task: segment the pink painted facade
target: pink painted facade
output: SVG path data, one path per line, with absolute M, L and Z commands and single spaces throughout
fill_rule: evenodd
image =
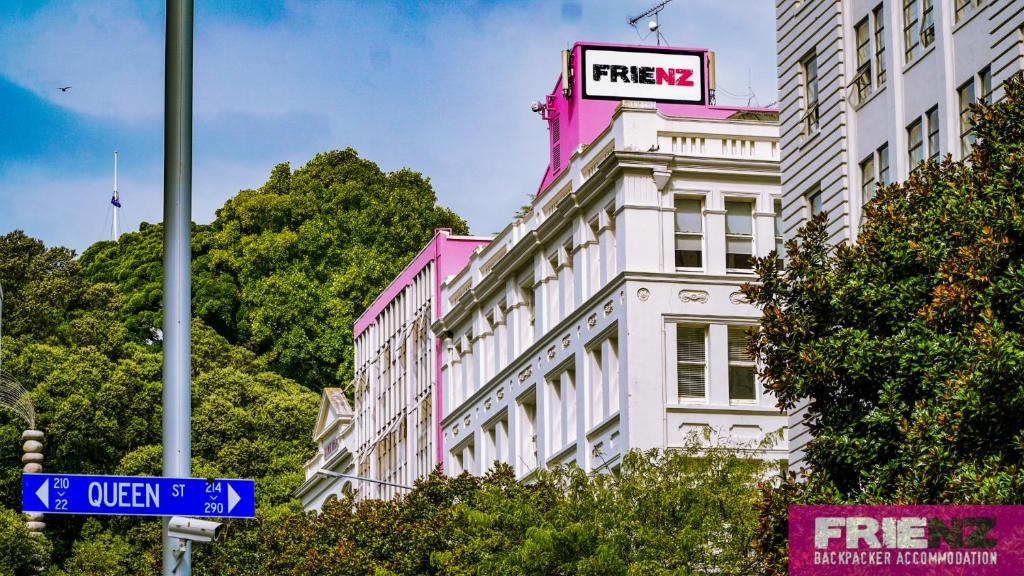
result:
M 475 249 L 488 243 L 490 239 L 452 235 L 449 229 L 439 229 L 428 243 L 356 321 L 353 328 L 355 360 L 354 388 L 353 449 L 355 473 L 359 476 L 397 485 L 410 485 L 419 477 L 430 472 L 439 460 L 441 447 L 439 423 L 443 396 L 440 389 L 440 344 L 430 331 L 430 326 L 440 315 L 440 286 L 444 279 L 464 268 Z M 395 494 L 395 489 L 385 484 L 359 483 L 360 497 L 389 498 Z
M 608 48 L 670 54 L 684 54 L 699 55 L 703 68 L 703 104 L 689 104 L 656 102 L 656 109 L 666 116 L 706 119 L 724 119 L 742 110 L 775 112 L 775 109 L 716 106 L 711 104 L 714 87 L 706 80 L 710 77 L 709 68 L 709 50 L 701 48 L 689 48 L 644 46 L 600 43 L 577 42 L 571 50 L 571 92 L 568 98 L 563 94 L 561 74 L 558 78 L 552 91 L 546 98 L 546 118 L 549 124 L 549 163 L 536 194 L 537 198 L 543 195 L 551 184 L 568 166 L 573 155 L 581 145 L 588 146 L 608 127 L 614 112 L 620 104 L 620 100 L 585 98 L 583 87 L 584 75 L 582 51 L 586 48 Z

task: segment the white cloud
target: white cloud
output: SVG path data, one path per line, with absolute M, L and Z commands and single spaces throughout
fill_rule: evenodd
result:
M 502 229 L 528 193 L 534 192 L 546 164 L 546 128 L 527 105 L 550 90 L 559 71 L 558 52 L 577 40 L 641 43 L 625 19 L 653 5 L 653 0 L 598 0 L 579 2 L 579 14 L 547 0 L 486 6 L 477 3 L 403 6 L 349 2 L 303 2 L 287 1 L 283 17 L 267 22 L 199 10 L 196 20 L 194 220 L 210 221 L 217 206 L 240 188 L 260 185 L 276 162 L 305 163 L 316 151 L 351 146 L 389 171 L 406 165 L 430 176 L 442 202 L 468 218 L 476 233 L 490 233 Z M 107 3 L 89 2 L 55 3 L 23 22 L 0 23 L 0 74 L 57 104 L 86 115 L 159 128 L 162 107 L 163 20 L 148 4 L 118 0 Z M 716 49 L 720 84 L 731 92 L 745 92 L 749 77 L 761 105 L 775 100 L 774 6 L 760 0 L 690 0 L 670 4 L 661 16 L 662 31 L 676 45 Z M 160 205 L 160 155 L 154 150 L 138 187 L 157 198 L 146 205 L 147 220 Z M 52 177 L 33 180 L 59 199 L 77 179 L 57 185 Z M 42 235 L 49 242 L 72 233 L 55 229 Z M 45 230 L 52 219 L 22 213 Z M 730 99 L 720 91 L 720 104 L 746 104 L 745 99 Z M 80 248 L 92 240 L 84 233 L 69 243 Z M 55 91 L 56 84 L 74 84 L 68 95 Z M 39 159 L 34 175 L 45 172 L 46 159 Z M 0 225 L 11 228 L 5 214 Z

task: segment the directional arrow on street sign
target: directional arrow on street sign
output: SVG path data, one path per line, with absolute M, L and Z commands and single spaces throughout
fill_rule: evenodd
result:
M 127 515 L 233 517 L 250 518 L 255 516 L 255 489 L 253 480 L 114 476 L 94 476 L 59 474 L 31 474 L 25 473 L 22 482 L 22 512 L 38 512 L 52 514 Z

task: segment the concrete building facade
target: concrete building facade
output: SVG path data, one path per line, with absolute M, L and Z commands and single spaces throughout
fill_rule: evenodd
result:
M 782 158 L 783 234 L 788 240 L 811 215 L 827 210 L 831 240 L 836 243 L 854 241 L 863 218 L 863 207 L 873 196 L 878 185 L 906 179 L 922 160 L 950 155 L 957 159 L 966 157 L 974 140 L 969 121 L 969 105 L 979 99 L 1000 99 L 1002 82 L 1024 67 L 1024 0 L 842 0 L 834 1 L 780 0 L 776 1 L 779 92 Z M 790 467 L 798 470 L 803 460 L 803 448 L 808 440 L 802 408 L 790 414 Z
M 787 422 L 755 377 L 753 364 L 744 352 L 745 330 L 758 322 L 759 311 L 743 299 L 739 286 L 754 279 L 750 257 L 767 255 L 779 242 L 780 209 L 778 128 L 774 111 L 708 106 L 707 68 L 697 69 L 704 93 L 699 103 L 669 104 L 654 100 L 603 101 L 588 110 L 581 77 L 599 78 L 598 58 L 585 62 L 587 45 L 578 45 L 564 57 L 573 81 L 560 80 L 540 111 L 549 124 L 552 158 L 531 213 L 508 226 L 489 244 L 472 255 L 466 268 L 442 284 L 443 315 L 433 326 L 443 338 L 442 388 L 445 394 L 442 424 L 445 472 L 484 474 L 496 460 L 513 465 L 519 478 L 528 478 L 539 468 L 574 463 L 587 470 L 615 469 L 628 449 L 681 447 L 693 432 L 756 445 Z M 783 458 L 788 451 L 784 436 L 768 447 L 771 456 Z M 698 51 L 706 67 L 706 51 Z

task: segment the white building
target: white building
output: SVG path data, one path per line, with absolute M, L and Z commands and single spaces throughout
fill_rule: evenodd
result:
M 578 45 L 566 53 L 563 77 L 540 109 L 550 128 L 551 162 L 531 214 L 505 228 L 491 243 L 472 255 L 466 268 L 442 285 L 443 316 L 433 326 L 444 337 L 442 430 L 446 473 L 484 473 L 495 460 L 512 464 L 521 479 L 542 467 L 574 462 L 588 470 L 615 468 L 626 450 L 682 446 L 690 433 L 710 431 L 725 439 L 755 442 L 786 426 L 786 418 L 756 380 L 752 362 L 743 352 L 746 329 L 757 324 L 760 311 L 743 300 L 739 286 L 754 279 L 749 257 L 766 255 L 779 244 L 780 189 L 778 131 L 774 112 L 708 106 L 708 54 L 704 51 L 680 51 L 694 64 L 671 62 L 675 49 Z M 697 87 L 689 98 L 668 99 L 655 92 L 650 101 L 612 98 L 599 81 L 634 79 L 629 98 L 643 98 L 644 68 L 651 69 L 648 85 L 662 77 L 661 69 L 674 70 L 680 86 L 691 75 Z M 789 450 L 784 439 L 771 448 L 771 455 L 784 458 Z
M 352 475 L 354 466 L 351 442 L 353 411 L 341 388 L 328 388 L 323 391 L 317 418 L 313 433 L 313 439 L 317 446 L 317 453 L 304 465 L 305 481 L 293 494 L 301 500 L 304 510 L 320 510 L 325 502 L 346 492 L 355 490 L 353 479 L 335 475 Z
M 863 206 L 873 195 L 877 184 L 903 180 L 922 160 L 951 154 L 955 159 L 968 155 L 973 138 L 968 121 L 968 105 L 978 99 L 1001 98 L 1001 83 L 1024 66 L 1024 0 L 848 0 L 832 1 L 780 0 L 776 2 L 785 238 L 790 238 L 810 215 L 826 209 L 833 242 L 853 241 L 863 217 Z M 808 440 L 802 409 L 791 413 L 791 468 L 798 469 L 803 459 L 802 448 Z

